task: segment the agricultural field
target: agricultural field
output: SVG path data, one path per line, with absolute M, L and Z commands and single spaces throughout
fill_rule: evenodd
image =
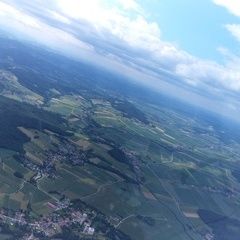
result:
M 24 235 L 24 229 L 29 229 L 40 239 L 62 239 L 69 234 L 74 239 L 139 240 L 174 239 L 178 240 L 225 239 L 226 234 L 233 236 L 233 240 L 237 240 L 240 233 L 240 209 L 239 132 L 227 127 L 216 124 L 211 113 L 201 113 L 197 116 L 192 115 L 190 105 L 177 109 L 169 105 L 148 101 L 144 101 L 134 96 L 128 96 L 116 89 L 103 89 L 104 81 L 96 80 L 95 84 L 100 86 L 93 89 L 84 80 L 94 76 L 82 76 L 76 65 L 72 62 L 72 72 L 63 66 L 67 60 L 63 58 L 59 64 L 53 64 L 54 74 L 44 60 L 44 55 L 35 52 L 35 55 L 27 55 L 32 61 L 31 71 L 17 57 L 14 61 L 15 68 L 11 68 L 7 60 L 0 61 L 0 68 L 9 69 L 0 71 L 0 218 L 0 240 L 17 239 Z M 88 236 L 79 222 L 62 227 L 62 222 L 72 218 L 77 222 L 76 212 L 82 216 L 87 216 L 95 230 L 94 235 Z M 43 228 L 45 221 L 53 223 L 47 229 Z M 10 42 L 5 44 L 11 54 Z M 69 83 L 67 79 L 72 79 L 74 84 Z M 39 72 L 44 73 L 40 80 Z M 24 217 L 25 225 L 20 224 Z M 212 117 L 206 119 L 206 114 Z

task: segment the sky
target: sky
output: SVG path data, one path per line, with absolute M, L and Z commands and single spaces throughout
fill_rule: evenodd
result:
M 92 63 L 123 75 L 147 87 L 179 98 L 234 118 L 240 119 L 240 13 L 240 0 L 203 0 L 199 1 L 187 0 L 67 0 L 0 0 L 0 29 L 9 32 L 19 39 L 41 45 L 73 58 Z

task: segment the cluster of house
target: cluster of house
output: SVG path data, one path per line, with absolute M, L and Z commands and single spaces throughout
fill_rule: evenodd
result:
M 35 234 L 39 234 L 47 237 L 51 237 L 57 234 L 61 234 L 63 227 L 67 227 L 71 228 L 73 226 L 81 231 L 82 234 L 92 236 L 95 232 L 95 228 L 91 226 L 92 222 L 91 217 L 88 216 L 88 214 L 79 210 L 75 210 L 74 208 L 69 207 L 66 212 L 62 213 L 56 211 L 49 215 L 41 218 L 37 220 L 31 222 L 27 220 L 26 214 L 21 211 L 11 212 L 11 214 L 5 209 L 0 209 L 0 223 L 4 223 L 13 226 L 15 225 L 19 227 L 23 227 L 28 229 L 29 234 L 27 240 L 30 236 L 33 240 Z

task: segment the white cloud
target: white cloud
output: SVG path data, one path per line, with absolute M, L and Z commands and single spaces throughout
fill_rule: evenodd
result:
M 138 3 L 134 0 L 118 0 L 118 1 L 124 9 L 129 10 L 133 10 L 138 12 L 142 11 L 141 8 Z
M 240 71 L 239 67 L 240 63 L 240 57 L 236 55 L 229 52 L 229 50 L 222 48 L 218 49 L 227 60 L 224 65 L 220 65 L 212 64 L 207 65 L 206 68 L 200 68 L 205 70 L 206 73 L 211 73 L 212 71 L 212 79 L 217 79 L 216 83 L 217 82 L 220 83 L 225 89 L 229 89 L 235 91 L 240 91 Z M 217 5 L 224 7 L 232 14 L 238 17 L 240 17 L 240 1 L 238 0 L 213 0 L 213 2 Z M 226 24 L 225 27 L 238 42 L 240 42 L 240 24 Z M 210 66 L 211 70 L 208 69 Z
M 0 17 L 7 17 L 13 19 L 13 18 L 21 24 L 34 28 L 38 28 L 40 27 L 37 21 L 32 17 L 28 15 L 24 14 L 23 14 L 19 11 L 13 7 L 9 5 L 2 2 L 0 2 Z
M 186 64 L 178 64 L 176 70 L 177 74 L 187 79 L 191 84 L 196 85 L 200 85 L 204 83 L 208 83 L 212 87 L 220 89 L 222 87 L 229 90 L 236 91 L 240 91 L 240 69 L 237 67 L 240 63 L 240 58 L 238 61 L 234 61 L 230 58 L 226 64 L 227 65 L 220 65 L 216 63 L 211 61 L 207 61 L 197 60 L 194 62 Z
M 76 19 L 84 20 L 92 25 L 100 36 L 114 36 L 115 41 L 122 44 L 127 48 L 133 51 L 142 52 L 149 63 L 143 64 L 144 61 L 140 58 L 133 58 L 132 66 L 140 66 L 142 71 L 149 72 L 145 67 L 152 65 L 156 70 L 161 69 L 174 73 L 182 77 L 184 82 L 193 86 L 201 85 L 201 82 L 210 82 L 227 88 L 233 90 L 240 90 L 238 84 L 234 84 L 234 80 L 238 81 L 237 75 L 234 71 L 230 71 L 225 67 L 213 62 L 198 59 L 184 51 L 178 48 L 171 43 L 165 42 L 161 40 L 161 32 L 157 23 L 147 21 L 147 19 L 137 13 L 135 17 L 129 17 L 132 15 L 124 13 L 118 9 L 114 8 L 106 4 L 106 1 L 102 0 L 77 1 L 73 0 L 61 0 L 57 2 L 63 14 L 74 17 Z M 121 64 L 125 62 L 120 58 L 116 56 L 112 59 L 118 60 Z M 157 77 L 157 75 L 152 67 L 151 75 Z M 113 56 L 114 53 L 109 53 L 108 56 Z M 129 8 L 133 11 L 136 13 L 134 8 Z
M 117 71 L 136 79 L 140 82 L 157 89 L 175 89 L 178 93 L 180 91 L 174 84 L 180 86 L 188 86 L 203 90 L 211 93 L 224 90 L 240 92 L 240 71 L 238 67 L 240 64 L 240 59 L 233 55 L 229 56 L 223 55 L 226 60 L 224 64 L 219 64 L 213 61 L 209 61 L 195 57 L 171 43 L 163 41 L 161 37 L 161 31 L 157 23 L 149 21 L 139 10 L 141 8 L 136 1 L 124 0 L 43 0 L 39 1 L 30 1 L 33 8 L 35 3 L 34 13 L 39 10 L 40 15 L 44 10 L 43 19 L 38 18 L 29 11 L 24 12 L 24 7 L 20 9 L 12 5 L 0 3 L 0 27 L 25 36 L 34 41 L 60 51 L 65 54 L 72 55 L 79 58 L 92 61 L 101 65 Z M 238 29 L 238 25 L 227 25 L 227 29 L 240 38 L 240 34 Z M 44 17 L 46 16 L 60 23 L 55 26 L 48 23 Z M 165 78 L 164 75 L 172 74 L 174 80 Z M 216 0 L 214 1 L 219 4 L 224 1 Z M 48 4 L 55 7 L 48 9 Z M 82 30 L 88 28 L 87 34 Z M 41 8 L 38 9 L 38 3 L 41 4 Z M 92 40 L 88 44 L 88 39 Z
M 100 0 L 87 0 L 89 1 L 83 0 L 60 0 L 56 1 L 56 5 L 58 5 L 61 11 L 66 15 L 72 18 L 79 19 L 84 19 L 92 23 L 98 22 L 97 23 L 101 25 L 105 18 L 105 12 L 103 6 L 102 7 L 103 2 Z
M 66 24 L 71 24 L 71 20 L 68 18 L 54 11 L 50 10 L 48 11 L 53 18 L 58 21 Z
M 236 40 L 240 42 L 240 24 L 228 24 L 225 26 L 228 31 L 236 38 Z
M 213 0 L 213 2 L 217 5 L 224 7 L 231 13 L 237 16 L 240 16 L 240 1 L 238 0 Z
M 136 18 L 132 18 L 126 15 L 126 11 L 124 12 L 114 6 L 109 6 L 109 1 L 103 0 L 87 0 L 89 1 L 81 0 L 60 0 L 56 1 L 61 11 L 68 16 L 73 18 L 78 19 L 84 20 L 90 23 L 99 31 L 107 31 L 111 34 L 117 37 L 121 40 L 125 41 L 132 46 L 150 48 L 154 50 L 159 43 L 160 39 L 160 29 L 156 23 L 149 22 L 143 17 L 138 14 Z M 136 2 L 132 0 L 117 0 L 124 8 L 130 11 L 135 11 L 139 8 Z
M 51 26 L 39 20 L 39 19 L 29 15 L 17 9 L 16 8 L 5 3 L 0 2 L 0 26 L 7 31 L 10 31 L 19 36 L 27 38 L 35 42 L 46 45 L 46 46 L 51 48 L 65 53 L 69 52 L 69 54 L 74 54 L 77 48 L 81 54 L 81 50 L 88 51 L 92 51 L 93 47 L 87 44 L 76 38 L 72 35 L 60 29 Z

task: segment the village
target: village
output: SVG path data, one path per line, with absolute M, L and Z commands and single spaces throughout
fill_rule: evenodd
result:
M 92 227 L 92 222 L 97 215 L 94 211 L 89 212 L 89 211 L 76 210 L 71 204 L 66 202 L 61 204 L 60 202 L 56 205 L 48 203 L 51 208 L 55 209 L 52 213 L 47 216 L 43 216 L 37 219 L 31 218 L 26 212 L 20 211 L 10 211 L 6 209 L 0 209 L 0 226 L 3 225 L 7 226 L 11 229 L 18 229 L 22 230 L 23 234 L 22 239 L 37 239 L 41 238 L 46 237 L 50 238 L 56 235 L 60 235 L 63 233 L 63 229 L 75 229 L 79 235 L 88 236 L 93 236 L 96 228 Z

